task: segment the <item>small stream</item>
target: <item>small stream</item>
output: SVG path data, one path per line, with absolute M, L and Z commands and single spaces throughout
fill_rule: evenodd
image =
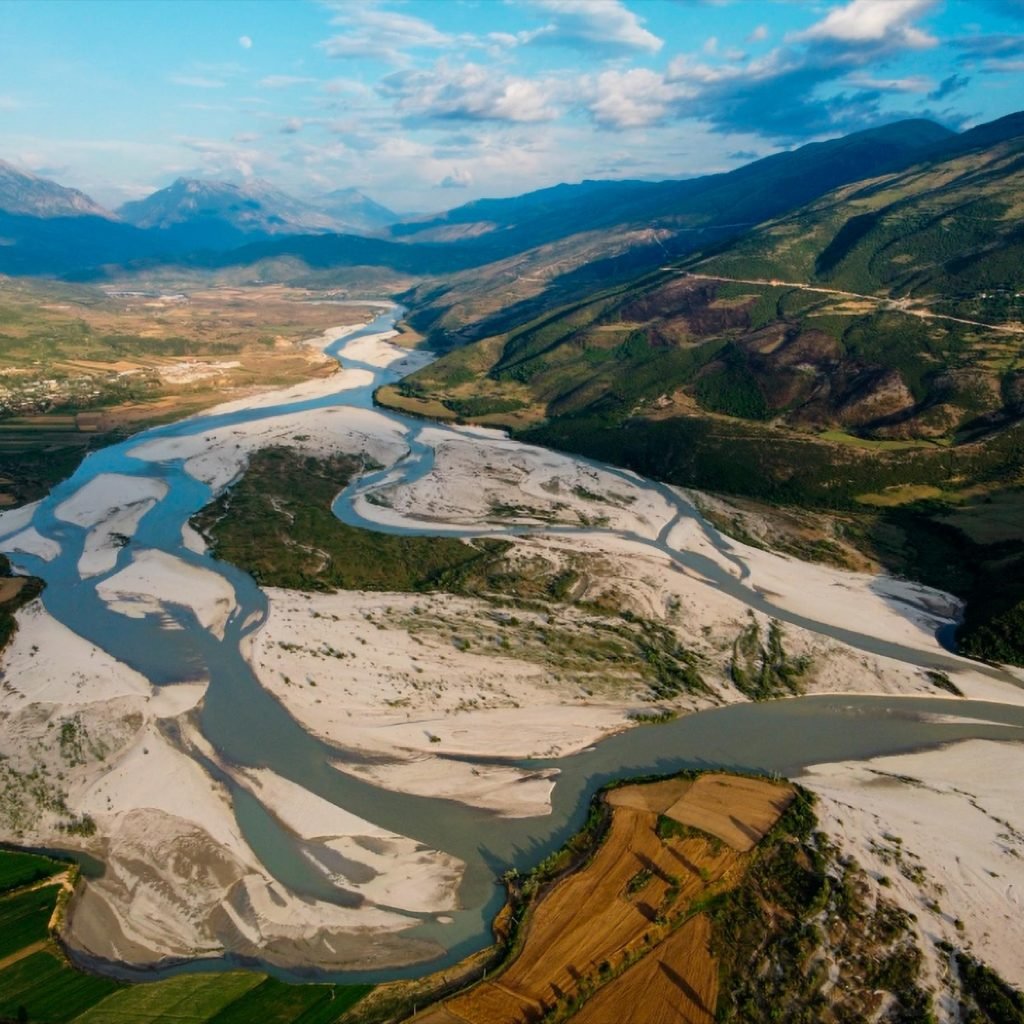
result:
M 794 774 L 810 763 L 874 757 L 966 738 L 1017 739 L 1024 724 L 1024 708 L 975 701 L 872 697 L 811 697 L 727 707 L 616 735 L 579 754 L 554 761 L 511 762 L 530 767 L 559 767 L 551 816 L 509 820 L 451 801 L 389 792 L 331 768 L 331 760 L 361 761 L 360 753 L 334 748 L 307 733 L 257 681 L 238 645 L 266 619 L 266 598 L 247 574 L 182 546 L 182 526 L 214 495 L 185 471 L 182 459 L 144 462 L 129 453 L 141 443 L 160 438 L 198 435 L 215 428 L 330 406 L 371 408 L 375 388 L 398 379 L 398 373 L 361 365 L 344 356 L 347 344 L 391 328 L 403 310 L 394 306 L 363 329 L 338 339 L 327 351 L 351 365 L 373 372 L 373 383 L 319 398 L 223 414 L 200 416 L 148 431 L 93 454 L 37 507 L 31 526 L 61 545 L 61 555 L 49 562 L 18 552 L 11 556 L 19 568 L 48 582 L 41 600 L 54 618 L 160 686 L 206 676 L 210 684 L 197 718 L 200 731 L 226 764 L 265 768 L 374 823 L 460 857 L 468 865 L 460 894 L 463 908 L 445 925 L 427 915 L 407 936 L 438 941 L 448 952 L 428 965 L 372 972 L 320 975 L 337 980 L 376 980 L 415 975 L 449 964 L 490 942 L 489 922 L 504 896 L 494 877 L 509 866 L 526 867 L 564 842 L 583 820 L 590 794 L 614 777 L 714 766 Z M 675 512 L 656 541 L 625 532 L 617 535 L 651 546 L 751 608 L 866 651 L 927 668 L 954 668 L 963 663 L 940 650 L 922 652 L 804 618 L 779 608 L 745 582 L 746 571 L 729 543 L 671 488 L 595 462 L 580 461 L 658 493 Z M 126 567 L 134 549 L 155 548 L 223 577 L 234 590 L 237 602 L 222 639 L 201 626 L 190 609 L 169 607 L 179 629 L 167 630 L 159 615 L 133 619 L 111 611 L 96 592 L 97 585 Z M 82 581 L 76 568 L 88 530 L 55 518 L 55 508 L 104 472 L 154 477 L 166 483 L 169 493 L 148 512 L 111 572 Z M 205 763 L 230 789 L 240 830 L 269 873 L 290 889 L 331 903 L 349 900 L 302 852 L 300 843 L 254 796 Z M 370 529 L 429 534 L 430 529 L 383 527 L 360 518 L 353 501 L 384 481 L 414 481 L 433 468 L 434 449 L 419 438 L 423 422 L 380 410 L 404 433 L 409 452 L 396 466 L 363 476 L 339 495 L 334 511 L 346 523 Z M 669 548 L 671 527 L 684 516 L 695 520 L 711 543 L 739 570 L 736 576 L 705 555 Z M 446 537 L 594 532 L 594 527 L 491 527 L 445 533 Z M 944 713 L 975 721 L 939 725 L 933 716 Z M 195 963 L 178 969 L 218 969 L 229 960 Z M 451 431 L 463 441 L 473 435 Z

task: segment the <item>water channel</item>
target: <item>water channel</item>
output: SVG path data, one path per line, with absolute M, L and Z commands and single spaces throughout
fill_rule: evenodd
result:
M 205 676 L 210 683 L 197 720 L 202 733 L 227 764 L 267 768 L 363 818 L 461 858 L 468 865 L 460 894 L 462 908 L 445 924 L 428 915 L 407 935 L 437 941 L 448 952 L 429 964 L 382 971 L 325 975 L 338 980 L 377 980 L 418 974 L 453 962 L 490 941 L 489 922 L 504 896 L 495 876 L 509 866 L 526 867 L 562 843 L 583 822 L 589 796 L 609 778 L 721 765 L 791 775 L 811 763 L 874 757 L 966 738 L 1018 739 L 1024 735 L 1024 708 L 965 700 L 820 696 L 727 707 L 616 735 L 579 754 L 554 761 L 515 762 L 527 767 L 559 767 L 550 816 L 510 820 L 451 801 L 390 792 L 333 769 L 331 760 L 359 761 L 359 753 L 339 750 L 309 735 L 259 683 L 239 650 L 240 641 L 266 619 L 266 597 L 247 574 L 182 546 L 182 525 L 212 498 L 211 490 L 186 472 L 182 458 L 153 463 L 133 457 L 130 451 L 148 440 L 205 434 L 216 428 L 328 406 L 371 408 L 375 388 L 398 379 L 398 372 L 362 365 L 345 356 L 345 347 L 363 337 L 388 330 L 403 311 L 393 306 L 362 330 L 343 336 L 327 349 L 346 365 L 372 371 L 372 383 L 319 398 L 193 418 L 150 430 L 91 455 L 35 509 L 31 526 L 60 545 L 60 555 L 48 562 L 20 552 L 11 556 L 19 568 L 47 581 L 42 601 L 54 618 L 160 686 Z M 926 653 L 813 621 L 778 608 L 744 582 L 744 569 L 727 542 L 670 488 L 595 462 L 590 466 L 627 477 L 634 486 L 649 487 L 669 502 L 676 515 L 656 540 L 625 534 L 662 552 L 752 608 L 862 649 L 924 667 L 947 668 L 963 664 L 938 648 Z M 171 608 L 178 628 L 169 631 L 159 615 L 131 619 L 112 611 L 96 593 L 96 586 L 125 567 L 135 549 L 155 548 L 226 578 L 238 599 L 222 639 L 200 625 L 188 608 Z M 77 568 L 88 530 L 56 518 L 55 509 L 95 477 L 107 472 L 160 478 L 169 491 L 142 519 L 135 537 L 109 573 L 83 580 Z M 272 876 L 296 892 L 327 901 L 345 902 L 347 898 L 302 852 L 301 843 L 250 793 L 218 774 L 231 791 L 238 823 L 249 844 Z M 339 495 L 334 511 L 345 522 L 371 529 L 386 529 L 359 516 L 354 498 L 384 481 L 413 480 L 431 470 L 434 450 L 419 438 L 422 421 L 383 412 L 404 434 L 409 452 L 396 466 L 363 476 Z M 705 556 L 668 547 L 671 526 L 684 516 L 696 518 L 711 543 L 740 570 L 735 576 Z M 572 527 L 492 527 L 454 531 L 463 536 L 571 532 Z M 223 968 L 225 961 L 204 961 L 190 969 Z M 941 723 L 941 714 L 957 715 L 956 723 Z M 427 526 L 406 531 L 429 534 Z

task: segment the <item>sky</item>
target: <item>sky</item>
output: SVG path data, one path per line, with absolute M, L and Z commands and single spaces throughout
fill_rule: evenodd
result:
M 83 190 L 111 207 L 162 188 L 179 176 L 266 181 L 304 198 L 352 186 L 401 213 L 442 210 L 479 197 L 513 195 L 561 182 L 597 178 L 666 179 L 726 170 L 774 152 L 907 117 L 929 117 L 957 130 L 1024 108 L 1024 0 L 403 0 L 0 0 L 0 159 Z

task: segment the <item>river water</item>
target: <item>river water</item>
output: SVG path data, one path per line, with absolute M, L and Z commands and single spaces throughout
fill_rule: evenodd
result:
M 438 942 L 448 953 L 426 966 L 326 976 L 339 980 L 373 980 L 414 975 L 448 964 L 490 941 L 489 922 L 504 896 L 494 877 L 509 866 L 526 867 L 562 843 L 583 822 L 589 796 L 608 779 L 712 765 L 793 775 L 811 763 L 879 756 L 965 738 L 1017 739 L 1024 724 L 1024 708 L 975 701 L 865 697 L 808 697 L 719 709 L 616 735 L 577 755 L 555 761 L 514 762 L 527 767 L 559 767 L 551 816 L 508 820 L 452 801 L 392 793 L 331 768 L 330 760 L 360 761 L 360 754 L 337 749 L 309 735 L 257 681 L 239 649 L 240 641 L 266 619 L 266 598 L 247 574 L 182 546 L 182 525 L 212 498 L 210 489 L 187 473 L 181 458 L 155 463 L 133 457 L 130 450 L 151 439 L 200 435 L 214 428 L 330 406 L 371 407 L 373 390 L 398 378 L 397 372 L 364 366 L 345 356 L 346 345 L 390 328 L 402 311 L 394 306 L 364 329 L 337 340 L 327 351 L 373 374 L 373 383 L 315 399 L 190 419 L 148 431 L 92 455 L 36 508 L 31 526 L 60 545 L 61 554 L 50 562 L 19 553 L 12 556 L 18 567 L 47 581 L 42 600 L 50 613 L 65 625 L 160 686 L 205 676 L 210 683 L 199 713 L 199 728 L 226 764 L 269 769 L 365 819 L 463 859 L 468 867 L 460 893 L 462 908 L 445 924 L 428 915 L 406 935 Z M 238 600 L 222 638 L 202 627 L 188 608 L 171 607 L 178 629 L 168 630 L 158 615 L 130 619 L 109 609 L 96 593 L 97 585 L 126 566 L 132 551 L 155 548 L 226 578 Z M 953 667 L 959 663 L 941 650 L 921 652 L 803 618 L 776 607 L 744 583 L 744 570 L 727 543 L 688 503 L 662 484 L 640 481 L 670 502 L 677 515 L 655 542 L 627 534 L 662 551 L 750 607 L 868 651 L 927 667 Z M 142 519 L 132 544 L 122 551 L 112 572 L 82 580 L 76 568 L 88 530 L 55 518 L 55 508 L 104 472 L 156 477 L 168 486 L 168 494 Z M 242 834 L 270 873 L 291 890 L 323 900 L 344 903 L 345 897 L 302 851 L 301 845 L 255 797 L 218 772 L 231 793 Z M 423 422 L 385 413 L 404 433 L 410 451 L 396 467 L 363 476 L 339 496 L 334 511 L 343 521 L 372 529 L 385 529 L 359 517 L 353 498 L 386 480 L 413 480 L 431 470 L 434 450 L 418 438 Z M 740 569 L 739 579 L 705 556 L 668 547 L 671 525 L 685 515 L 698 521 L 710 541 Z M 466 536 L 524 533 L 524 528 L 457 531 Z M 957 715 L 957 723 L 939 723 L 936 714 Z M 571 532 L 571 528 L 543 527 L 536 532 Z M 223 966 L 223 962 L 204 961 L 197 970 Z M 596 463 L 602 471 L 637 477 Z

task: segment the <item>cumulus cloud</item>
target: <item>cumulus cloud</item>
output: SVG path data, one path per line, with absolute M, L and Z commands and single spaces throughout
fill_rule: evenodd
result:
M 538 42 L 575 48 L 655 53 L 661 50 L 664 41 L 644 27 L 643 20 L 630 10 L 619 0 L 529 0 L 528 6 L 549 19 L 549 23 L 542 28 L 519 38 L 520 42 Z
M 186 136 L 180 137 L 175 141 L 199 157 L 200 165 L 197 171 L 202 176 L 248 179 L 254 177 L 258 171 L 263 174 L 275 167 L 275 160 L 270 154 L 250 146 L 222 140 Z
M 685 95 L 686 90 L 678 84 L 667 82 L 663 75 L 644 68 L 634 68 L 627 71 L 609 70 L 598 75 L 593 86 L 593 96 L 587 107 L 597 124 L 607 128 L 622 128 L 643 127 L 663 120 L 672 110 L 675 103 Z
M 298 134 L 303 128 L 305 123 L 302 118 L 294 117 L 290 117 L 284 121 L 279 130 L 282 134 Z
M 444 189 L 464 189 L 470 187 L 473 182 L 473 178 L 470 172 L 461 168 L 455 168 L 441 180 L 438 187 Z
M 556 90 L 554 85 L 543 80 L 505 75 L 472 63 L 454 67 L 442 61 L 430 69 L 395 72 L 381 80 L 377 89 L 382 96 L 394 100 L 399 113 L 408 117 L 453 120 L 490 120 L 516 122 L 536 122 L 554 119 L 560 111 L 552 104 L 550 97 Z
M 935 0 L 853 0 L 834 7 L 807 29 L 787 35 L 785 43 L 752 60 L 727 52 L 723 60 L 714 55 L 679 54 L 669 65 L 666 82 L 690 89 L 684 100 L 687 115 L 703 121 L 720 131 L 753 133 L 762 137 L 789 142 L 864 128 L 886 119 L 882 102 L 891 94 L 927 94 L 936 88 L 931 79 L 914 74 L 893 77 L 876 74 L 875 69 L 899 53 L 931 46 L 937 41 L 914 22 L 932 10 Z
M 253 44 L 253 40 L 247 35 L 243 35 L 238 38 L 238 43 L 240 47 L 247 50 L 252 48 Z
M 824 18 L 807 29 L 790 36 L 795 41 L 827 41 L 845 44 L 862 44 L 883 45 L 889 48 L 923 49 L 936 45 L 939 40 L 911 23 L 934 6 L 936 0 L 853 0 L 847 4 L 832 9 Z
M 767 25 L 761 24 L 754 29 L 747 37 L 747 42 L 758 42 L 766 40 L 769 36 L 770 33 Z

